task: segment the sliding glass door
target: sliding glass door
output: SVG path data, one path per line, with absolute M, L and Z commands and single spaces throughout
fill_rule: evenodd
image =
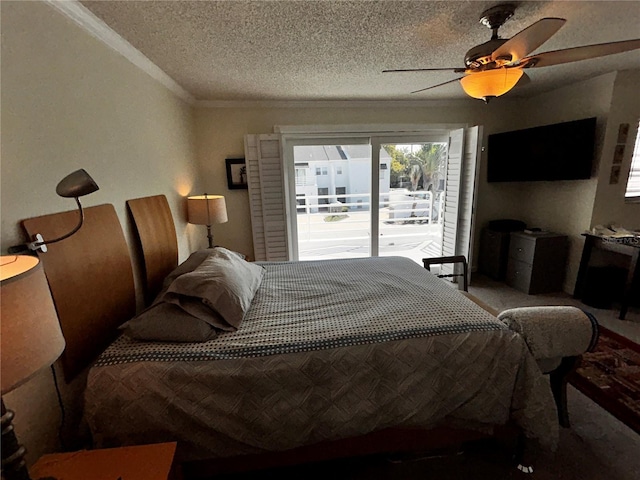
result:
M 293 155 L 295 186 L 295 226 L 297 231 L 295 238 L 298 259 L 305 260 L 363 257 L 371 256 L 371 146 L 365 143 L 355 144 L 346 139 L 345 143 L 338 143 L 333 139 L 310 144 L 293 146 Z
M 429 136 L 376 136 L 288 139 L 284 151 L 289 173 L 287 185 L 289 207 L 292 259 L 308 260 L 378 256 L 405 256 L 421 264 L 421 258 L 442 255 L 442 224 L 448 136 L 441 134 Z

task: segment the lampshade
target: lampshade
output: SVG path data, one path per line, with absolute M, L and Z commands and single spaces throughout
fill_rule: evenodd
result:
M 53 364 L 63 351 L 65 343 L 59 324 L 56 312 L 44 272 L 37 257 L 25 255 L 0 256 L 0 289 L 1 303 L 0 307 L 1 345 L 1 391 L 2 395 L 14 389 L 28 380 L 41 370 Z
M 56 193 L 60 196 L 66 198 L 75 198 L 87 195 L 100 189 L 91 176 L 83 169 L 79 169 L 68 175 L 59 182 L 56 188 Z
M 225 199 L 225 197 L 220 195 L 206 195 L 188 197 L 188 222 L 194 224 L 211 226 L 209 225 L 220 223 L 224 223 L 228 221 Z
M 487 101 L 491 98 L 503 95 L 512 89 L 523 75 L 522 69 L 518 68 L 500 68 L 469 74 L 459 80 L 463 89 L 469 96 Z

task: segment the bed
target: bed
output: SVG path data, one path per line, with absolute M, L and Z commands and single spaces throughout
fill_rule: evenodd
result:
M 103 447 L 178 440 L 180 459 L 196 465 L 203 460 L 278 458 L 277 463 L 314 459 L 348 453 L 359 438 L 373 439 L 392 449 L 405 444 L 388 445 L 393 433 L 418 446 L 417 435 L 437 440 L 443 429 L 488 434 L 507 424 L 545 448 L 553 449 L 558 439 L 558 417 L 552 389 L 524 336 L 412 261 L 400 257 L 302 262 L 249 263 L 230 250 L 220 248 L 196 252 L 177 268 L 170 261 L 156 277 L 147 280 L 161 290 L 151 308 L 173 302 L 178 294 L 215 304 L 221 300 L 175 286 L 187 278 L 227 278 L 215 269 L 229 268 L 234 282 L 242 283 L 245 276 L 253 277 L 250 298 L 237 325 L 216 325 L 212 336 L 197 342 L 143 341 L 122 333 L 102 352 L 89 371 L 85 396 L 85 416 L 97 447 Z M 150 261 L 158 252 L 142 252 L 143 261 Z M 174 251 L 140 240 L 147 248 Z M 375 446 L 353 451 L 366 453 L 383 447 Z M 88 208 L 85 222 L 93 223 L 93 212 Z M 61 317 L 63 333 L 69 320 Z M 138 230 L 153 232 L 156 226 Z

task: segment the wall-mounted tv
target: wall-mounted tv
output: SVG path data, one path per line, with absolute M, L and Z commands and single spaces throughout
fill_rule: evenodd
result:
M 595 154 L 595 139 L 596 117 L 490 135 L 488 135 L 488 182 L 509 182 L 566 180 L 587 179 L 591 177 L 592 165 Z

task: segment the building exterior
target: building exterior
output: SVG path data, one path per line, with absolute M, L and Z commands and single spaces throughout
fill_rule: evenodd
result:
M 298 205 L 308 207 L 311 214 L 323 210 L 342 211 L 369 210 L 371 163 L 371 147 L 367 145 L 316 145 L 314 146 L 294 146 L 296 197 Z M 391 157 L 383 148 L 380 157 L 380 191 L 387 200 L 390 189 L 390 171 Z M 299 208 L 299 213 L 307 210 Z

